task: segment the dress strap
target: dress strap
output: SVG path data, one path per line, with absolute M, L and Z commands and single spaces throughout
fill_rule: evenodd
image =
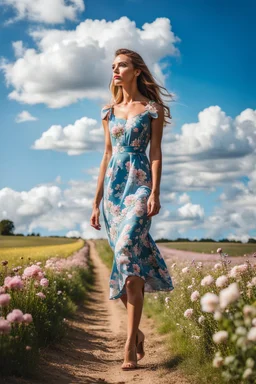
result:
M 152 118 L 156 119 L 157 117 L 158 119 L 158 111 L 155 104 L 157 103 L 153 100 L 149 100 L 148 104 L 145 107 L 146 110 L 148 111 Z
M 107 115 L 109 119 L 110 119 L 112 111 L 112 106 L 104 106 L 101 110 L 101 118 L 103 121 L 106 117 Z

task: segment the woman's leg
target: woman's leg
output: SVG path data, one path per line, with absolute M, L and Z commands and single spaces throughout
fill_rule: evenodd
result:
M 144 286 L 144 282 L 142 278 L 135 276 L 127 276 L 126 283 L 127 301 L 126 303 L 128 316 L 127 327 L 127 339 L 125 347 L 125 356 L 124 363 L 131 361 L 136 361 L 135 349 L 136 341 L 136 334 L 137 334 L 142 312 L 144 296 L 143 288 Z

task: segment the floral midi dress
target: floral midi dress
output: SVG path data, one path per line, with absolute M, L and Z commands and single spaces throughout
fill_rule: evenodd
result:
M 104 177 L 102 205 L 102 211 L 109 244 L 114 253 L 112 269 L 109 281 L 110 291 L 109 300 L 117 299 L 126 293 L 125 281 L 128 276 L 134 275 L 144 279 L 144 292 L 163 291 L 170 291 L 174 289 L 166 264 L 157 246 L 149 233 L 152 218 L 147 216 L 147 201 L 151 192 L 152 183 L 150 163 L 146 151 L 151 135 L 151 119 L 159 117 L 154 101 L 149 101 L 145 106 L 145 111 L 127 119 L 114 116 L 113 106 L 102 108 L 101 113 L 102 120 L 107 117 L 112 146 L 112 156 L 110 160 Z

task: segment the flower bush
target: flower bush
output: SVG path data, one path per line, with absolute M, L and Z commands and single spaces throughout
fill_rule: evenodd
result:
M 190 358 L 193 371 L 197 365 L 201 376 L 200 384 L 209 382 L 238 384 L 247 383 L 256 383 L 256 274 L 255 253 L 242 264 L 232 266 L 228 254 L 217 248 L 220 258 L 219 262 L 212 266 L 206 266 L 193 260 L 189 265 L 180 265 L 179 268 L 175 262 L 171 267 L 172 275 L 176 289 L 168 294 L 161 292 L 157 293 L 152 300 L 151 295 L 146 296 L 145 301 L 147 312 L 161 313 L 162 319 L 162 326 L 165 332 L 171 332 L 171 342 L 187 363 Z
M 73 255 L 66 258 L 53 257 L 44 262 L 32 261 L 29 265 L 8 269 L 8 261 L 2 261 L 3 268 L 0 275 L 0 371 L 3 376 L 11 373 L 16 375 L 31 373 L 36 366 L 39 356 L 39 349 L 57 341 L 65 334 L 66 318 L 72 316 L 77 308 L 76 304 L 84 299 L 93 282 L 92 267 L 89 257 L 89 249 L 87 244 Z

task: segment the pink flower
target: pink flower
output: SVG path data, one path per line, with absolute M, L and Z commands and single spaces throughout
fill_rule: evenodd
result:
M 214 282 L 214 278 L 210 275 L 208 275 L 202 279 L 201 284 L 202 286 L 206 286 L 210 285 Z
M 33 320 L 32 315 L 27 313 L 23 315 L 23 320 L 25 324 L 28 324 L 32 322 Z
M 7 276 L 4 281 L 4 286 L 10 289 L 22 289 L 24 285 L 23 281 L 22 281 L 20 276 L 15 276 L 13 277 Z
M 32 347 L 27 345 L 26 348 L 27 352 L 28 351 L 32 349 Z
M 35 295 L 41 298 L 42 299 L 46 298 L 46 296 L 43 292 L 39 292 Z
M 218 248 L 217 251 L 217 253 L 221 253 L 222 252 L 222 248 Z
M 187 318 L 191 318 L 193 314 L 193 310 L 194 309 L 190 308 L 188 309 L 184 312 L 184 316 Z
M 18 323 L 22 323 L 23 321 L 23 315 L 22 311 L 18 309 L 15 309 L 6 316 L 8 317 L 6 317 L 9 322 L 14 323 L 12 322 Z
M 9 333 L 11 329 L 11 325 L 10 325 L 9 321 L 0 318 L 0 334 L 7 334 Z
M 139 273 L 140 272 L 140 268 L 138 264 L 133 264 L 133 267 L 136 274 L 136 272 Z
M 46 278 L 42 278 L 40 281 L 40 285 L 44 287 L 47 287 L 49 284 L 49 280 Z
M 11 297 L 9 294 L 1 294 L 0 297 L 0 306 L 7 306 L 9 304 Z
M 5 287 L 0 287 L 0 294 L 2 294 L 6 292 L 6 291 Z
M 198 300 L 200 296 L 200 293 L 198 291 L 194 291 L 191 295 L 191 301 L 193 302 Z
M 23 273 L 23 277 L 26 278 L 38 278 L 38 276 L 42 278 L 43 277 L 43 273 L 41 267 L 37 265 L 34 264 L 26 268 L 25 269 Z

